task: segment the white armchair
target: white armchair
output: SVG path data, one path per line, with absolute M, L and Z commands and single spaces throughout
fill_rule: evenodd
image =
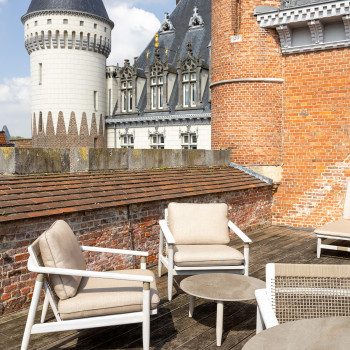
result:
M 223 203 L 203 204 L 181 203 L 170 203 L 168 207 L 165 211 L 165 219 L 160 221 L 159 259 L 158 272 L 160 277 L 162 272 L 162 266 L 165 266 L 168 271 L 168 300 L 172 299 L 173 276 L 178 275 L 191 275 L 201 273 L 217 272 L 238 273 L 248 275 L 249 261 L 249 245 L 251 241 L 240 229 L 227 218 L 228 210 L 227 205 Z M 229 235 L 229 228 L 244 242 L 244 255 L 236 249 L 228 246 L 230 240 Z M 164 238 L 166 245 L 166 252 L 163 251 L 164 243 Z
M 332 244 L 329 240 L 333 241 L 336 240 L 350 241 L 350 179 L 348 179 L 346 193 L 343 208 L 343 214 L 342 218 L 318 228 L 314 231 L 317 235 L 317 257 L 320 258 L 322 249 L 336 250 L 340 250 L 350 252 L 350 248 L 343 246 L 339 246 Z M 327 239 L 329 243 L 324 243 Z
M 28 270 L 38 273 L 22 342 L 21 350 L 27 350 L 31 334 L 63 331 L 77 329 L 93 328 L 123 324 L 142 323 L 143 327 L 143 349 L 149 349 L 150 333 L 150 314 L 156 314 L 159 301 L 158 291 L 151 271 L 146 270 L 146 252 L 79 246 L 76 237 L 68 225 L 63 220 L 57 221 L 46 231 L 28 248 L 30 255 L 28 262 Z M 87 271 L 82 251 L 89 251 L 113 254 L 125 254 L 141 256 L 141 269 L 107 272 Z M 45 297 L 41 319 L 41 323 L 34 324 L 42 288 L 45 292 Z M 56 318 L 56 322 L 44 322 L 49 303 Z
M 258 306 L 257 311 L 257 321 L 256 334 L 265 329 L 273 327 L 281 323 L 294 321 L 302 319 L 331 317 L 342 316 L 350 316 L 350 265 L 282 264 L 277 264 L 271 263 L 266 265 L 266 289 L 260 289 L 255 291 L 256 298 Z

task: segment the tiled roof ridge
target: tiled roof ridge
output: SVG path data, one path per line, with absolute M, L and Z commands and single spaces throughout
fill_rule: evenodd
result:
M 43 216 L 53 215 L 98 209 L 163 200 L 175 200 L 179 198 L 247 189 L 268 186 L 269 185 L 252 176 L 232 167 L 201 167 L 197 168 L 175 168 L 167 170 L 153 170 L 100 172 L 84 174 L 66 175 L 36 176 L 0 177 L 0 222 L 24 219 Z M 78 180 L 71 182 L 74 178 Z

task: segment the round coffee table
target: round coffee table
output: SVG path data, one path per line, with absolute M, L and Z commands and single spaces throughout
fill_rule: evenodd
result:
M 210 273 L 206 274 L 200 274 L 189 277 L 181 281 L 180 288 L 185 292 L 190 295 L 189 317 L 193 316 L 195 296 L 196 297 L 217 301 L 217 311 L 216 332 L 217 346 L 221 346 L 222 339 L 223 319 L 223 305 L 225 301 L 244 301 L 254 299 L 255 297 L 254 291 L 257 289 L 265 288 L 265 282 L 255 278 L 247 276 L 227 273 Z
M 330 318 L 306 319 L 281 324 L 263 331 L 256 335 L 247 342 L 242 350 L 318 350 L 322 349 L 341 350 L 349 348 L 350 340 L 350 317 L 334 317 Z

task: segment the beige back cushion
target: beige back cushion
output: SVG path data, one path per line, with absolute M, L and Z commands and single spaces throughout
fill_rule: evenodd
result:
M 346 188 L 346 192 L 344 204 L 343 213 L 343 218 L 349 220 L 350 220 L 350 179 L 348 179 Z
M 40 236 L 39 244 L 43 262 L 46 267 L 51 267 L 84 270 L 86 269 L 86 263 L 76 238 L 73 232 L 69 226 L 65 221 L 58 220 L 46 231 Z M 76 276 L 50 275 L 50 280 L 55 292 L 62 301 L 76 295 L 81 279 L 81 277 Z
M 177 244 L 183 245 L 188 244 L 228 244 L 230 240 L 229 238 L 227 213 L 228 209 L 225 203 L 202 204 L 182 203 L 170 203 L 168 207 L 168 224 Z

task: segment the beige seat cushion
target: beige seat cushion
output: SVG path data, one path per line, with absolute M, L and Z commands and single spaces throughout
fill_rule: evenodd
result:
M 177 266 L 184 267 L 188 267 L 192 266 L 196 267 L 205 266 L 236 266 L 244 264 L 244 257 L 242 253 L 235 249 L 231 247 L 224 245 L 176 245 L 174 249 L 174 261 Z
M 348 238 L 350 239 L 350 220 L 344 219 L 340 219 L 336 221 L 325 225 L 315 230 L 315 233 L 333 236 L 337 236 L 341 237 Z
M 86 269 L 86 264 L 77 240 L 73 232 L 65 221 L 61 220 L 58 220 L 46 231 L 40 236 L 39 242 L 40 250 L 43 262 L 46 267 L 51 267 L 71 269 L 84 270 Z M 81 277 L 75 276 L 50 275 L 50 281 L 58 297 L 63 300 L 75 296 L 81 280 Z
M 63 320 L 125 313 L 141 311 L 143 298 L 143 283 L 139 282 L 123 280 L 117 280 L 94 278 L 89 278 L 83 277 L 77 293 L 75 297 L 64 300 L 60 300 L 58 304 L 58 308 L 60 315 Z M 156 308 L 160 301 L 155 281 L 151 283 L 151 309 Z M 113 271 L 114 273 L 139 275 L 155 277 L 150 270 L 124 270 L 122 271 Z
M 170 203 L 168 207 L 168 226 L 175 239 L 176 243 L 181 245 L 186 244 L 225 244 L 229 243 L 228 219 L 227 216 L 228 209 L 225 203 L 202 204 L 184 203 Z

